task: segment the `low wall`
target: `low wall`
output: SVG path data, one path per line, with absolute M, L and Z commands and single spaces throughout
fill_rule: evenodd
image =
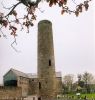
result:
M 23 99 L 25 100 L 38 100 L 38 96 L 36 95 L 30 95 L 26 98 Z
M 21 88 L 19 87 L 10 87 L 0 86 L 0 100 L 9 100 L 7 99 L 12 100 L 21 98 L 22 94 Z

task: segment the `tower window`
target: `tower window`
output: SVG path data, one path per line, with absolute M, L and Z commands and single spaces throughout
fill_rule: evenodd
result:
M 41 89 L 41 83 L 39 81 L 39 89 Z
M 49 66 L 51 66 L 51 60 L 49 58 Z

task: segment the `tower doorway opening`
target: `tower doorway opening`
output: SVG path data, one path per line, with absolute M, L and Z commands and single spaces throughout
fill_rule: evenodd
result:
M 38 100 L 41 100 L 41 97 L 38 97 Z

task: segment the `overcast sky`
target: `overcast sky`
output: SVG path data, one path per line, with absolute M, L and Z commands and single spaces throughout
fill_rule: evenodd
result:
M 34 24 L 35 24 L 34 27 L 31 27 L 30 32 L 31 33 L 26 33 L 26 29 L 25 31 L 18 31 L 17 43 L 19 44 L 15 45 L 14 45 L 16 49 L 20 51 L 20 53 L 15 52 L 11 46 L 11 44 L 13 40 L 12 36 L 7 35 L 7 39 L 3 38 L 0 39 L 0 83 L 2 83 L 3 76 L 10 68 L 14 68 L 23 72 L 30 73 L 36 73 L 37 71 L 37 25 L 40 20 L 47 19 L 51 21 L 52 22 L 53 32 L 54 47 L 55 55 L 55 63 L 56 71 L 61 71 L 62 73 L 62 75 L 71 74 L 76 74 L 74 75 L 87 71 L 93 74 L 95 74 L 95 27 L 95 19 L 94 21 L 95 13 L 95 7 L 93 4 L 94 2 L 94 0 L 93 1 L 91 4 L 90 2 L 90 7 L 88 11 L 84 11 L 84 13 L 81 13 L 79 17 L 77 17 L 73 14 L 71 15 L 67 14 L 61 15 L 61 11 L 60 8 L 56 7 L 53 7 L 51 8 L 44 4 L 38 7 L 42 9 L 40 10 L 45 10 L 44 13 L 41 13 L 38 9 L 36 13 L 37 15 L 37 19 Z M 25 12 L 23 5 L 22 5 L 17 8 L 21 15 L 22 14 Z M 10 34 L 8 30 L 4 30 L 2 31 L 6 34 Z M 8 2 L 12 1 L 10 0 L 8 1 L 7 2 L 7 4 L 11 4 Z M 0 6 L 0 11 L 2 10 L 2 6 Z M 6 1 L 5 4 L 6 5 Z

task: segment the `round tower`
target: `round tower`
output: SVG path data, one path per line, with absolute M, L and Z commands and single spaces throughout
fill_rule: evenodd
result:
M 56 96 L 56 83 L 55 68 L 54 52 L 53 40 L 52 27 L 52 23 L 50 21 L 46 20 L 43 20 L 39 22 L 38 25 L 38 70 L 39 86 L 39 100 L 54 100 L 54 99 Z

